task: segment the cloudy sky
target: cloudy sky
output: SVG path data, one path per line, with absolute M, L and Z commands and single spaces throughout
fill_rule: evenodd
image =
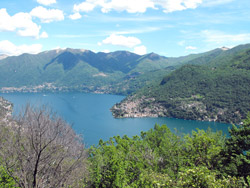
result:
M 72 48 L 87 49 L 97 52 L 110 52 L 118 50 L 125 50 L 141 54 L 153 52 L 166 56 L 171 57 L 181 56 L 193 53 L 199 53 L 223 46 L 232 47 L 241 44 L 250 43 L 250 0 L 0 0 L 0 54 L 17 55 L 24 53 L 37 53 L 42 51 L 60 48 Z

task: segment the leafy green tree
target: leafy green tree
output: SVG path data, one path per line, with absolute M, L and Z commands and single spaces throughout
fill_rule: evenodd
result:
M 226 143 L 226 147 L 223 153 L 222 152 L 222 156 L 224 156 L 223 167 L 223 171 L 227 173 L 228 174 L 238 177 L 243 177 L 246 183 L 249 185 L 248 176 L 250 176 L 250 114 L 248 114 L 247 119 L 243 121 L 243 124 L 238 126 L 234 125 L 233 126 L 231 130 L 229 130 L 230 135 L 231 137 L 227 139 Z
M 156 124 L 153 129 L 152 129 L 147 132 L 142 132 L 141 134 L 142 138 L 150 147 L 157 155 L 158 157 L 158 168 L 159 172 L 163 172 L 173 177 L 176 177 L 180 169 L 180 168 L 183 164 L 183 154 L 182 156 L 183 150 L 182 151 L 183 146 L 183 142 L 180 136 L 178 136 L 170 131 L 170 130 L 166 125 L 162 125 L 162 126 Z
M 105 142 L 101 140 L 97 146 L 92 146 L 89 150 L 90 172 L 91 178 L 88 184 L 91 187 L 122 187 L 126 188 L 141 187 L 149 188 L 174 187 L 202 187 L 207 188 L 218 187 L 231 187 L 233 188 L 246 187 L 247 185 L 244 180 L 249 178 L 248 174 L 243 174 L 238 170 L 243 170 L 248 171 L 233 160 L 226 161 L 225 151 L 228 151 L 231 142 L 236 140 L 233 137 L 226 139 L 221 132 L 212 132 L 210 129 L 206 131 L 202 130 L 193 131 L 191 135 L 186 135 L 183 137 L 171 132 L 169 128 L 165 125 L 160 126 L 156 124 L 154 128 L 146 132 L 141 132 L 141 137 L 135 135 L 133 138 L 116 136 Z M 245 149 L 241 150 L 243 156 L 247 156 L 249 152 Z M 223 167 L 228 169 L 228 173 L 223 173 L 220 171 Z M 237 127 L 233 127 L 231 133 L 236 132 Z M 232 157 L 229 152 L 228 156 Z M 244 142 L 249 138 L 245 138 Z M 250 122 L 250 118 L 249 120 L 245 122 Z M 231 168 L 235 166 L 235 169 Z
M 196 130 L 198 131 L 192 131 L 192 135 L 191 136 L 187 135 L 185 137 L 185 155 L 186 161 L 188 166 L 198 166 L 202 165 L 205 166 L 210 169 L 214 169 L 219 163 L 221 161 L 220 159 L 220 155 L 219 155 L 223 148 L 224 148 L 225 138 L 222 134 L 222 132 L 212 132 L 210 128 L 206 131 L 198 129 Z
M 16 184 L 15 180 L 10 176 L 8 174 L 5 169 L 1 166 L 0 167 L 0 187 L 3 188 L 16 188 L 15 184 L 16 186 Z
M 115 136 L 106 142 L 100 141 L 98 146 L 92 146 L 89 150 L 89 159 L 91 166 L 92 187 L 130 187 L 133 182 L 137 181 L 141 173 L 143 168 L 153 168 L 157 164 L 153 162 L 155 158 L 153 153 L 151 151 L 147 146 L 143 144 L 142 140 L 137 136 L 133 137 L 132 139 L 126 136 L 122 138 L 119 136 Z
M 227 187 L 227 188 L 231 187 L 234 188 L 245 187 L 243 186 L 245 185 L 238 181 L 238 179 L 234 177 L 226 177 L 228 178 L 222 177 L 221 179 L 217 178 L 218 175 L 216 171 L 212 171 L 208 169 L 209 168 L 202 166 L 198 166 L 200 167 L 188 168 L 184 169 L 180 174 L 178 182 L 176 187 L 182 187 L 187 188 L 185 187 L 202 188 L 223 188 Z

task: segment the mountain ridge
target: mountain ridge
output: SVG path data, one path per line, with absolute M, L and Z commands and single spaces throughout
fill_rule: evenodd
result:
M 243 45 L 223 52 L 215 50 L 216 51 L 211 51 L 205 56 L 201 56 L 188 62 L 184 65 L 167 75 L 159 82 L 138 90 L 134 94 L 129 96 L 119 103 L 113 106 L 111 110 L 113 114 L 116 118 L 136 117 L 172 117 L 186 119 L 213 121 L 217 121 L 231 123 L 239 123 L 243 119 L 245 119 L 247 114 L 250 110 L 250 45 Z
M 150 53 L 145 55 L 140 55 L 126 51 L 117 51 L 108 53 L 100 52 L 96 53 L 89 50 L 66 48 L 68 49 L 58 49 L 49 51 L 45 51 L 38 54 L 24 54 L 17 56 L 10 56 L 4 59 L 0 60 L 0 87 L 2 92 L 21 91 L 26 91 L 30 92 L 46 90 L 62 90 L 76 90 L 90 92 L 101 92 L 119 94 L 127 94 L 135 91 L 135 89 L 124 89 L 120 83 L 126 82 L 126 84 L 133 82 L 135 78 L 143 76 L 151 71 L 154 71 L 163 69 L 170 66 L 174 66 L 178 64 L 170 59 L 154 53 Z M 43 87 L 43 85 L 49 85 L 53 84 L 53 87 Z M 156 77 L 147 79 L 148 83 Z M 35 88 L 42 88 L 39 90 L 33 89 Z M 141 83 L 139 87 L 143 87 Z M 104 77 L 99 75 L 106 75 Z

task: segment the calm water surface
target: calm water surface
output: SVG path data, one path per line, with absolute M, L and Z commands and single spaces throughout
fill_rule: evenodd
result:
M 89 146 L 93 144 L 98 144 L 99 139 L 107 140 L 111 137 L 117 135 L 121 136 L 126 135 L 130 136 L 139 135 L 141 131 L 146 131 L 154 127 L 155 123 L 160 124 L 165 124 L 173 131 L 177 130 L 180 133 L 189 133 L 197 128 L 202 129 L 206 129 L 209 127 L 213 130 L 221 130 L 226 134 L 228 134 L 228 127 L 232 126 L 228 124 L 210 122 L 206 122 L 186 120 L 170 118 L 139 118 L 117 119 L 113 118 L 109 109 L 116 103 L 122 100 L 124 96 L 100 94 L 89 94 L 74 92 L 69 93 L 22 93 L 0 94 L 2 96 L 14 104 L 14 113 L 18 112 L 28 102 L 32 104 L 39 105 L 45 104 L 48 105 L 56 112 L 72 125 L 74 130 L 78 133 L 83 135 L 85 144 Z

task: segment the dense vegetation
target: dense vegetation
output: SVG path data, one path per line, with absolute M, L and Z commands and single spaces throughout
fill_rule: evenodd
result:
M 83 187 L 104 187 L 108 188 L 115 187 L 177 187 L 181 188 L 188 187 L 204 188 L 211 187 L 232 187 L 237 188 L 244 187 L 248 187 L 250 182 L 250 139 L 249 135 L 250 131 L 250 113 L 242 125 L 238 126 L 233 125 L 229 137 L 225 137 L 221 132 L 213 132 L 209 129 L 206 131 L 198 129 L 191 134 L 182 135 L 178 132 L 174 133 L 165 125 L 155 125 L 154 129 L 145 132 L 141 132 L 141 135 L 130 138 L 126 136 L 115 136 L 106 141 L 100 140 L 98 145 L 94 145 L 87 149 L 83 145 L 81 140 L 64 121 L 43 108 L 38 109 L 27 106 L 26 110 L 12 121 L 1 121 L 0 130 L 0 186 L 8 188 L 20 187 L 24 188 L 47 187 L 74 187 L 78 188 Z
M 185 64 L 208 64 L 215 59 L 222 59 L 230 55 L 221 49 L 217 49 L 207 52 L 199 54 L 194 54 L 176 58 L 169 58 L 158 55 L 154 53 L 150 53 L 142 56 L 126 51 L 119 51 L 108 53 L 95 53 L 88 50 L 72 49 L 68 48 L 48 51 L 34 55 L 28 54 L 23 54 L 19 56 L 11 56 L 4 59 L 0 60 L 0 88 L 6 88 L 2 91 L 25 91 L 33 92 L 38 91 L 72 91 L 99 92 L 128 95 L 132 93 L 146 85 L 150 85 L 156 81 L 160 80 L 169 73 Z M 243 49 L 247 48 L 247 45 L 237 47 L 233 54 Z M 5 87 L 14 87 L 9 89 Z M 51 83 L 48 85 L 45 83 Z
M 148 87 L 146 87 L 136 92 L 132 98 L 137 99 L 145 98 L 145 100 L 138 105 L 138 112 L 144 111 L 145 107 L 152 106 L 160 106 L 167 110 L 161 111 L 162 116 L 167 116 L 188 119 L 208 120 L 239 123 L 242 119 L 246 118 L 247 113 L 250 109 L 250 49 L 240 49 L 235 54 L 235 49 L 229 50 L 216 56 L 212 60 L 211 55 L 199 57 L 196 59 L 176 70 L 162 79 L 162 81 Z M 122 117 L 126 112 L 126 111 L 119 110 L 113 112 Z M 199 63 L 203 64 L 206 60 L 206 65 L 195 65 Z M 146 99 L 153 99 L 151 103 Z M 126 104 L 126 100 L 122 102 Z M 152 114 L 157 113 L 157 112 L 152 112 Z
M 249 136 L 250 116 L 241 127 L 234 126 L 230 132 L 231 136 L 227 139 L 219 132 L 215 132 L 200 130 L 193 131 L 191 135 L 181 136 L 171 132 L 167 126 L 163 126 L 155 125 L 154 129 L 147 132 L 142 132 L 140 137 L 135 135 L 133 138 L 115 136 L 104 143 L 101 139 L 98 146 L 92 146 L 89 151 L 89 159 L 91 163 L 91 187 L 198 187 L 247 187 L 249 183 L 250 172 L 249 168 L 250 162 L 249 149 L 250 151 Z
M 63 49 L 43 52 L 35 55 L 27 54 L 23 54 L 19 56 L 13 56 L 0 60 L 0 88 L 6 87 L 23 88 L 20 90 L 16 89 L 16 91 L 42 91 L 46 90 L 53 91 L 68 91 L 72 90 L 90 92 L 100 92 L 122 94 L 127 94 L 133 92 L 137 89 L 158 78 L 160 75 L 153 72 L 166 68 L 168 70 L 172 70 L 174 65 L 178 64 L 176 59 L 163 57 L 153 53 L 142 56 L 126 51 L 120 51 L 109 53 L 95 53 L 87 50 L 71 49 L 61 50 Z M 46 85 L 46 83 L 50 83 L 50 85 Z M 164 75 L 160 74 L 162 78 Z M 45 83 L 45 87 L 40 87 L 44 85 Z

